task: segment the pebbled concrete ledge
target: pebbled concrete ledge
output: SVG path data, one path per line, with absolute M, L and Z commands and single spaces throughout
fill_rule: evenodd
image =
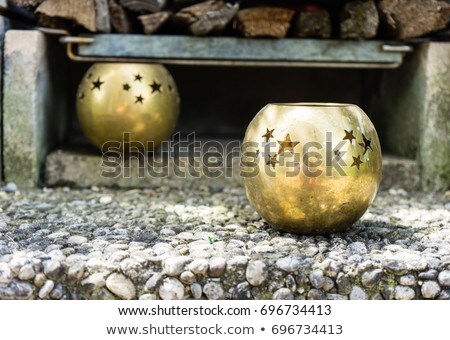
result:
M 249 204 L 241 187 L 233 182 L 211 185 L 196 179 L 182 184 L 168 181 L 155 188 L 126 190 L 58 188 L 17 192 L 0 192 L 0 299 L 319 299 L 450 299 L 450 193 L 430 195 L 393 188 L 380 192 L 373 206 L 347 233 L 313 237 L 281 233 L 264 223 Z

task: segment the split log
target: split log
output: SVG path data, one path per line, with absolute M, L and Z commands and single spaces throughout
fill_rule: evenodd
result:
M 341 13 L 341 23 L 340 21 L 341 38 L 346 39 L 366 39 L 375 37 L 379 26 L 379 15 L 374 0 L 358 0 L 347 3 L 344 7 Z
M 38 19 L 34 12 L 34 8 L 30 6 L 32 6 L 31 2 L 27 3 L 23 2 L 8 0 L 10 1 L 4 0 L 0 0 L 0 15 L 16 21 L 31 25 L 36 25 L 37 19 Z
M 296 17 L 293 23 L 293 27 L 294 35 L 299 37 L 308 38 L 327 38 L 331 37 L 332 29 L 330 15 L 328 11 L 316 6 L 309 6 L 302 9 Z
M 285 37 L 290 27 L 290 23 L 295 13 L 294 11 L 286 8 L 268 7 L 257 7 L 253 8 L 248 8 L 239 11 L 234 22 L 234 26 L 240 33 L 243 37 L 268 37 L 281 38 Z
M 404 40 L 418 37 L 441 29 L 445 29 L 449 22 L 450 8 L 450 4 L 444 1 L 430 0 L 382 0 L 379 4 L 379 8 L 383 25 L 397 39 Z
M 64 30 L 69 32 L 76 31 L 78 27 L 77 26 L 73 21 L 63 19 L 55 17 L 49 17 L 45 15 L 41 14 L 38 14 L 37 21 L 37 25 L 41 27 L 51 28 L 53 29 Z
M 117 3 L 116 0 L 110 0 L 108 1 L 110 15 L 111 25 L 114 30 L 119 33 L 124 33 L 124 34 L 133 32 L 133 23 L 129 15 L 124 8 Z
M 148 13 L 152 13 L 160 11 L 166 6 L 167 0 L 119 0 L 120 4 L 121 5 L 126 8 L 134 12 L 142 13 L 144 14 Z
M 110 32 L 110 23 L 108 5 L 107 0 L 45 0 L 36 10 L 36 12 L 51 18 L 58 18 L 72 21 L 92 32 Z
M 9 0 L 7 1 L 8 5 L 10 5 L 25 8 L 31 10 L 33 10 L 37 8 L 44 0 Z
M 184 8 L 174 15 L 174 22 L 186 28 L 192 34 L 196 36 L 204 36 L 213 33 L 221 33 L 239 10 L 239 4 L 237 3 L 233 5 L 220 0 L 221 1 L 214 0 L 211 0 Z
M 170 10 L 174 12 L 177 12 L 183 8 L 202 2 L 206 1 L 204 0 L 172 0 L 170 3 Z
M 151 14 L 143 15 L 142 15 L 137 18 L 141 21 L 144 31 L 145 34 L 152 34 L 162 27 L 167 21 L 171 18 L 172 14 L 171 12 L 166 12 L 162 11 L 164 12 L 159 12 Z

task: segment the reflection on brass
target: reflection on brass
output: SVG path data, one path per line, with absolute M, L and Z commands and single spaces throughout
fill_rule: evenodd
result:
M 315 103 L 299 103 L 297 104 L 269 104 L 258 113 L 249 126 L 244 139 L 242 160 L 243 182 L 248 198 L 260 215 L 272 225 L 284 231 L 306 234 L 323 234 L 342 231 L 349 227 L 362 216 L 374 199 L 380 183 L 382 167 L 381 149 L 376 131 L 369 118 L 358 106 L 349 104 Z
M 94 65 L 89 69 L 78 88 L 77 101 L 77 113 L 83 131 L 89 140 L 100 149 L 104 143 L 111 141 L 123 141 L 124 132 L 129 134 L 129 141 L 138 142 L 131 144 L 141 149 L 150 149 L 157 148 L 163 140 L 168 139 L 176 125 L 179 113 L 179 96 L 174 80 L 166 69 L 162 65 L 146 64 L 100 63 Z M 122 143 L 120 147 L 125 147 Z

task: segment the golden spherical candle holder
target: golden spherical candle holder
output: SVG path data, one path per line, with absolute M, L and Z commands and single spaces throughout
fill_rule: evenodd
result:
M 179 97 L 176 85 L 170 74 L 162 65 L 146 64 L 103 63 L 96 63 L 87 71 L 78 88 L 76 105 L 78 117 L 82 129 L 87 138 L 96 146 L 101 149 L 106 142 L 120 142 L 121 149 L 129 142 L 138 149 L 151 150 L 157 148 L 161 142 L 169 137 L 176 125 L 179 114 Z
M 293 103 L 291 104 L 269 104 L 258 113 L 248 127 L 243 144 L 241 174 L 248 199 L 262 217 L 272 225 L 284 231 L 306 234 L 324 234 L 343 231 L 350 226 L 361 217 L 375 198 L 381 178 L 382 166 L 381 150 L 378 137 L 374 126 L 368 117 L 358 106 L 349 104 L 317 103 Z

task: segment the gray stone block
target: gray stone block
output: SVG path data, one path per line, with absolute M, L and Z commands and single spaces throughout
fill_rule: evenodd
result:
M 450 188 L 450 43 L 430 43 L 425 46 L 426 63 L 425 68 L 426 79 L 425 110 L 423 111 L 419 121 L 420 144 L 419 151 L 419 159 L 422 172 L 422 185 L 425 190 L 444 190 Z
M 3 54 L 4 40 L 5 34 L 7 30 L 9 27 L 9 20 L 3 17 L 0 17 L 0 70 L 4 69 L 3 68 Z M 3 136 L 2 138 L 3 133 L 2 128 L 1 130 L 3 111 L 1 105 L 0 106 L 0 181 L 2 180 L 3 176 L 2 170 L 3 168 L 2 152 L 1 151 L 3 147 L 3 142 L 2 144 Z M 3 74 L 4 73 L 0 72 L 0 89 L 2 88 L 3 84 Z M 0 6 L 6 6 L 6 2 L 4 1 L 0 1 Z
M 384 148 L 395 154 L 419 160 L 421 171 L 421 186 L 425 191 L 444 190 L 450 188 L 450 92 L 449 88 L 450 70 L 450 43 L 438 42 L 431 42 L 415 46 L 415 52 L 407 57 L 401 68 L 383 72 L 379 95 L 375 101 L 375 110 L 383 115 L 381 127 L 379 131 Z
M 22 187 L 31 187 L 38 184 L 43 163 L 48 152 L 64 136 L 66 124 L 65 101 L 65 57 L 61 54 L 62 48 L 57 42 L 37 31 L 8 30 L 5 37 L 4 66 L 3 136 L 4 176 L 6 181 L 13 182 Z

